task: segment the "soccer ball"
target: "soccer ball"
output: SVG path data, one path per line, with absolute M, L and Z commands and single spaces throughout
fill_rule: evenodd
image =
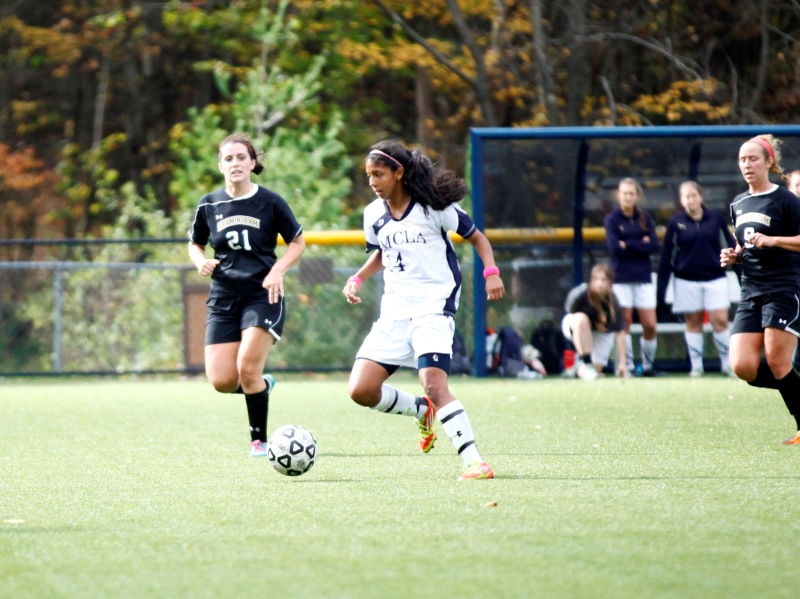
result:
M 275 470 L 282 474 L 289 476 L 299 476 L 311 469 L 315 462 L 317 448 L 315 439 L 311 432 L 302 426 L 294 425 L 285 425 L 275 430 L 269 439 L 267 453 L 268 460 Z

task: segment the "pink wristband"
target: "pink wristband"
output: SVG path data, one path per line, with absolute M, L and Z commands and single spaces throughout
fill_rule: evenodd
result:
M 347 281 L 347 283 L 354 282 L 357 284 L 357 291 L 359 290 L 363 282 L 361 278 L 356 275 L 352 275 L 354 276 L 349 277 Z
M 496 266 L 490 266 L 485 268 L 484 267 L 483 274 L 484 278 L 488 278 L 488 276 L 495 275 L 499 275 L 500 273 L 500 269 Z

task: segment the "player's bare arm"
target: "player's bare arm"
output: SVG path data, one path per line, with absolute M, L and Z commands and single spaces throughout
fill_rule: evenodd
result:
M 753 246 L 760 249 L 765 248 L 775 247 L 789 251 L 800 252 L 800 235 L 789 237 L 776 236 L 774 237 L 765 235 L 761 233 L 755 233 L 750 237 L 749 242 L 753 244 Z
M 485 235 L 480 231 L 475 231 L 475 233 L 467 239 L 472 244 L 482 261 L 485 267 L 490 267 L 495 266 L 495 262 L 491 245 Z M 485 278 L 485 287 L 487 295 L 487 299 L 492 300 L 501 299 L 504 295 L 504 284 L 499 274 L 493 274 Z
M 207 258 L 205 255 L 205 247 L 189 241 L 188 248 L 189 257 L 201 276 L 209 276 L 214 270 L 219 263 L 219 260 Z
M 343 289 L 343 293 L 349 303 L 356 304 L 362 302 L 361 298 L 356 295 L 358 292 L 363 282 L 373 276 L 383 268 L 382 263 L 382 250 L 376 250 L 370 256 L 357 273 L 349 278 Z
M 742 258 L 742 248 L 737 242 L 736 248 L 723 248 L 720 254 L 720 263 L 723 268 L 741 262 Z
M 285 252 L 274 264 L 265 278 L 262 286 L 268 291 L 269 301 L 272 304 L 279 302 L 284 293 L 283 277 L 292 267 L 298 263 L 306 247 L 304 237 L 300 234 L 288 244 Z

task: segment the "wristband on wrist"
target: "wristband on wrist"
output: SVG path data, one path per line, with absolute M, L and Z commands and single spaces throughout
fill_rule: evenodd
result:
M 357 286 L 356 292 L 360 289 L 360 288 L 363 282 L 361 278 L 356 275 L 352 275 L 354 276 L 349 277 L 346 283 L 355 282 Z
M 495 275 L 499 275 L 500 273 L 500 269 L 496 266 L 490 266 L 485 268 L 484 267 L 483 274 L 484 278 L 488 278 L 488 276 Z

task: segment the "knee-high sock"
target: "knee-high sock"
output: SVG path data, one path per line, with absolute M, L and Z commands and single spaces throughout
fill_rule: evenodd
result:
M 476 461 L 481 462 L 483 461 L 476 446 L 472 429 L 465 409 L 460 401 L 456 400 L 438 409 L 437 416 L 444 430 L 450 438 L 456 450 L 463 460 L 464 464 L 468 464 Z
M 730 329 L 728 328 L 723 331 L 713 333 L 714 342 L 720 357 L 722 371 L 727 372 L 730 368 L 729 359 Z
M 690 360 L 692 371 L 703 371 L 703 359 L 704 337 L 703 332 L 692 332 L 686 331 L 684 335 Z
M 640 340 L 642 364 L 642 369 L 646 371 L 648 370 L 652 370 L 657 350 L 657 338 L 646 340 L 642 338 Z
M 778 389 L 778 383 L 767 363 L 762 361 L 759 365 L 756 378 L 752 381 L 748 382 L 749 385 L 756 387 L 774 389 Z
M 371 409 L 386 413 L 410 415 L 420 419 L 426 415 L 428 403 L 422 398 L 414 395 L 406 391 L 401 390 L 389 385 L 385 384 L 381 386 L 381 399 L 378 404 Z
M 779 390 L 789 412 L 795 419 L 799 431 L 800 429 L 800 375 L 796 370 L 792 369 L 785 377 L 776 381 L 778 390 Z
M 251 435 L 251 441 L 259 440 L 266 441 L 266 436 L 268 413 L 268 406 L 269 396 L 266 388 L 260 392 L 245 395 Z

